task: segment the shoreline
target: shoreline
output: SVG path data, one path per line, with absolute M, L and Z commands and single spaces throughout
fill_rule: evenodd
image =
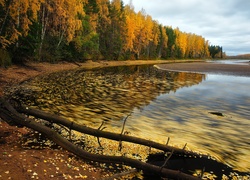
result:
M 15 126 L 11 126 L 0 119 L 0 162 L 1 166 L 0 173 L 0 179 L 47 179 L 51 178 L 60 179 L 74 179 L 78 178 L 85 179 L 101 179 L 104 177 L 108 177 L 118 172 L 111 172 L 97 164 L 94 164 L 76 157 L 72 153 L 60 148 L 52 149 L 47 147 L 40 149 L 33 148 L 23 144 L 26 138 L 34 139 L 36 134 L 34 131 L 27 128 L 22 128 Z M 0 97 L 4 95 L 4 91 L 5 87 L 10 87 L 40 75 L 67 70 L 71 70 L 79 68 L 89 69 L 107 67 L 116 66 L 156 64 L 180 62 L 184 62 L 184 60 L 160 60 L 144 61 L 141 60 L 137 61 L 100 61 L 98 62 L 88 61 L 84 63 L 76 63 L 62 62 L 55 64 L 45 63 L 47 62 L 40 63 L 32 62 L 22 65 L 12 65 L 8 69 L 0 67 Z
M 183 63 L 175 64 L 177 63 L 169 64 L 161 64 L 155 65 L 157 68 L 168 71 L 183 72 L 197 73 L 206 74 L 228 75 L 235 76 L 239 76 L 250 77 L 250 62 L 249 65 L 237 64 L 223 64 L 211 62 L 195 62 L 193 63 Z
M 30 62 L 23 65 L 13 65 L 7 68 L 4 68 L 0 67 L 0 97 L 5 94 L 3 93 L 5 86 L 11 86 L 22 82 L 29 79 L 40 75 L 45 74 L 67 70 L 71 70 L 79 68 L 82 68 L 87 70 L 89 69 L 109 67 L 115 66 L 119 66 L 142 65 L 146 65 L 161 64 L 172 63 L 195 62 L 199 62 L 203 60 L 138 60 L 116 61 L 92 61 L 90 60 L 83 63 L 63 62 L 53 64 L 45 62 Z
M 29 179 L 33 177 L 41 179 L 47 179 L 53 177 L 57 179 L 63 178 L 62 174 L 73 177 L 80 177 L 80 173 L 85 176 L 81 177 L 86 179 L 100 179 L 106 176 L 106 177 L 114 173 L 109 172 L 94 163 L 94 165 L 82 159 L 78 159 L 70 153 L 60 148 L 56 149 L 47 148 L 41 149 L 28 149 L 23 146 L 22 141 L 25 136 L 35 134 L 32 130 L 25 128 L 19 128 L 15 126 L 10 126 L 0 119 L 0 162 L 2 166 L 0 170 L 0 178 L 8 179 L 10 177 L 13 179 Z M 76 69 L 78 68 L 89 69 L 116 66 L 144 65 L 149 64 L 153 64 L 159 67 L 170 69 L 173 71 L 183 71 L 186 67 L 186 70 L 190 70 L 191 66 L 197 71 L 208 71 L 210 63 L 200 62 L 201 60 L 191 61 L 194 63 L 184 63 L 187 62 L 192 62 L 189 60 L 154 60 L 150 61 L 101 61 L 97 62 L 89 61 L 85 63 L 74 63 L 62 62 L 57 64 L 43 63 L 29 63 L 24 66 L 20 66 L 14 65 L 8 68 L 9 69 L 0 68 L 0 96 L 3 95 L 3 91 L 4 87 L 14 85 L 35 77 L 40 75 L 67 70 Z M 234 68 L 238 69 L 240 65 L 234 65 L 230 68 Z M 219 68 L 221 64 L 213 63 Z M 175 70 L 179 68 L 181 70 Z

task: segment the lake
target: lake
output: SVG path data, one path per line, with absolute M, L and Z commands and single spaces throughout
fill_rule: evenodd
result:
M 23 101 L 28 105 L 55 113 L 82 124 L 98 128 L 103 121 L 105 122 L 106 130 L 117 131 L 121 130 L 124 121 L 126 118 L 126 124 L 125 128 L 126 132 L 144 138 L 164 143 L 170 138 L 169 144 L 174 146 L 183 147 L 187 142 L 187 148 L 212 155 L 222 162 L 238 170 L 246 172 L 250 172 L 250 118 L 249 112 L 250 96 L 249 90 L 250 84 L 250 77 L 212 74 L 205 74 L 182 72 L 171 72 L 158 69 L 153 66 L 124 66 L 122 67 L 113 67 L 102 69 L 88 70 L 80 69 L 55 73 L 42 77 L 38 77 L 30 81 L 23 84 L 23 87 L 28 88 L 35 92 L 32 97 L 23 95 Z M 228 63 L 233 64 L 239 61 L 217 61 L 217 63 Z M 249 64 L 240 61 L 244 66 Z

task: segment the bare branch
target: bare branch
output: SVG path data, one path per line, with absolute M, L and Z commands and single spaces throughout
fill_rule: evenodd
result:
M 126 122 L 128 118 L 131 114 L 131 112 L 124 120 L 122 129 L 121 134 L 122 136 L 125 128 L 125 126 Z M 122 149 L 122 142 L 120 139 L 118 149 L 120 152 Z
M 170 140 L 170 138 L 169 136 L 166 144 L 167 145 L 168 145 Z
M 160 174 L 163 177 L 167 177 L 175 179 L 191 179 L 198 180 L 199 178 L 177 171 L 164 168 L 143 162 L 133 159 L 122 156 L 110 156 L 94 154 L 88 152 L 82 149 L 69 141 L 50 128 L 43 125 L 30 118 L 27 118 L 23 115 L 18 113 L 8 102 L 1 98 L 0 101 L 0 116 L 3 120 L 10 119 L 16 123 L 16 124 L 20 124 L 27 127 L 39 132 L 47 136 L 51 140 L 63 148 L 73 153 L 81 158 L 91 161 L 110 163 L 118 163 L 123 164 L 140 169 L 144 171 Z M 74 127 L 74 123 L 72 126 Z
M 170 151 L 174 150 L 175 154 L 186 155 L 198 156 L 204 158 L 209 158 L 209 156 L 190 151 L 185 150 L 185 148 L 183 149 L 178 148 L 167 145 L 161 144 L 153 141 L 135 137 L 127 135 L 120 134 L 103 131 L 88 127 L 73 122 L 72 129 L 77 131 L 97 137 L 101 137 L 117 141 L 124 141 L 138 144 L 146 146 L 160 150 L 167 152 L 167 151 L 172 152 Z M 21 113 L 23 113 L 38 117 L 47 121 L 55 123 L 64 125 L 65 126 L 70 126 L 71 122 L 66 119 L 53 114 L 34 109 L 21 107 L 16 107 L 17 110 Z
M 164 163 L 161 167 L 162 168 L 164 168 L 169 160 L 172 156 L 174 152 L 173 149 L 171 153 L 168 157 L 167 157 Z
M 126 176 L 131 175 L 137 173 L 137 169 L 131 169 L 131 170 L 120 173 L 115 174 L 112 176 L 111 177 L 102 179 L 103 180 L 112 180 Z
M 184 151 L 187 145 L 187 143 L 186 143 L 183 148 Z

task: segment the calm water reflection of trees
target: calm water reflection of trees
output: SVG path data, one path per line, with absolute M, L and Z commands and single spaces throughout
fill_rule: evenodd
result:
M 249 133 L 246 127 L 248 121 L 239 113 L 247 114 L 247 108 L 243 104 L 239 105 L 237 112 L 232 111 L 229 115 L 219 118 L 208 113 L 211 107 L 229 107 L 225 110 L 230 112 L 230 107 L 225 104 L 227 101 L 224 96 L 219 98 L 224 100 L 220 102 L 214 91 L 215 87 L 225 88 L 221 81 L 220 86 L 215 84 L 219 82 L 210 81 L 208 76 L 200 74 L 188 73 L 169 72 L 157 69 L 152 66 L 127 66 L 123 67 L 113 67 L 102 69 L 88 70 L 80 69 L 55 73 L 33 79 L 10 91 L 11 95 L 15 94 L 20 99 L 27 105 L 47 111 L 55 113 L 82 124 L 98 128 L 104 120 L 109 128 L 120 129 L 124 120 L 131 112 L 133 113 L 126 124 L 126 130 L 133 132 L 138 136 L 146 138 L 150 137 L 154 140 L 165 141 L 167 137 L 172 137 L 175 144 L 181 145 L 188 143 L 191 148 L 203 150 L 238 168 L 249 169 L 248 153 L 249 141 Z M 182 89 L 191 92 L 182 94 Z M 224 93 L 223 89 L 220 89 L 219 94 Z M 200 86 L 193 86 L 202 83 Z M 206 92 L 210 90 L 210 94 Z
M 107 120 L 119 120 L 131 112 L 135 107 L 140 108 L 148 104 L 158 96 L 161 94 L 169 93 L 171 91 L 175 91 L 179 88 L 186 86 L 191 86 L 200 83 L 205 77 L 205 75 L 188 73 L 168 72 L 157 69 L 151 66 L 124 66 L 120 67 L 113 67 L 88 71 L 81 69 L 70 71 L 66 71 L 58 73 L 54 73 L 43 77 L 39 77 L 21 86 L 25 89 L 29 88 L 35 92 L 28 95 L 33 97 L 22 96 L 25 104 L 39 107 L 40 109 L 52 111 L 79 121 L 88 122 Z

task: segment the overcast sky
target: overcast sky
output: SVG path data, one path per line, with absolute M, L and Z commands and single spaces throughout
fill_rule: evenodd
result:
M 143 8 L 147 14 L 152 16 L 153 19 L 158 21 L 161 25 L 171 26 L 174 28 L 178 27 L 181 31 L 194 33 L 202 36 L 207 40 L 209 40 L 210 44 L 223 46 L 223 51 L 225 51 L 227 55 L 233 55 L 250 53 L 250 0 L 132 0 L 136 13 Z M 130 0 L 123 0 L 124 4 L 129 4 Z

